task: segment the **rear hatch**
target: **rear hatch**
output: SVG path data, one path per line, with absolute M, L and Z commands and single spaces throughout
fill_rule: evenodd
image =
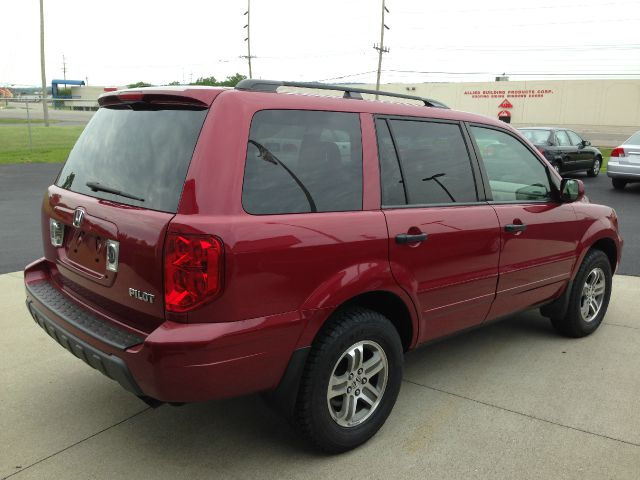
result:
M 101 98 L 101 105 L 72 150 L 54 185 L 50 186 L 43 208 L 43 234 L 46 259 L 56 264 L 54 279 L 61 288 L 81 302 L 107 315 L 117 322 L 147 333 L 164 321 L 163 280 L 163 251 L 166 229 L 177 210 L 187 172 L 210 102 L 179 95 L 142 92 L 127 92 Z M 59 246 L 54 246 L 50 236 L 54 227 L 64 232 Z

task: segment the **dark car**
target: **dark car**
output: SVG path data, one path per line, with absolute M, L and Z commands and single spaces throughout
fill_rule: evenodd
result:
M 533 143 L 536 147 L 559 173 L 585 171 L 589 177 L 594 177 L 599 174 L 602 163 L 602 153 L 595 147 L 591 146 L 590 142 L 571 130 L 551 127 L 529 127 L 518 129 L 526 138 Z
M 265 392 L 317 446 L 333 453 L 348 450 L 371 438 L 390 414 L 401 386 L 404 352 L 437 339 L 528 309 L 539 307 L 561 334 L 579 338 L 593 333 L 603 321 L 622 247 L 615 210 L 587 202 L 581 180 L 562 179 L 518 131 L 498 120 L 451 110 L 427 99 L 422 106 L 363 100 L 359 89 L 290 83 L 285 86 L 342 90 L 346 98 L 279 93 L 282 82 L 245 80 L 235 88 L 154 88 L 105 93 L 99 100 L 101 106 L 80 136 L 60 174 L 44 195 L 41 217 L 45 256 L 25 268 L 27 306 L 36 323 L 66 349 L 150 404 L 193 402 Z

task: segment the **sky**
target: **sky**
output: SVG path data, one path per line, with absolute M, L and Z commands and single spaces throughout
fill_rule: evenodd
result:
M 547 78 L 640 78 L 640 0 L 625 0 L 451 0 L 443 1 L 413 0 L 387 0 L 385 43 L 389 50 L 383 57 L 381 82 L 476 81 L 493 80 L 497 74 L 506 73 L 512 80 Z M 238 72 L 248 76 L 245 35 L 247 0 L 185 0 L 166 2 L 135 0 L 84 1 L 78 0 L 45 0 L 45 49 L 47 81 L 63 77 L 63 55 L 69 79 L 88 80 L 89 85 L 120 86 L 141 81 L 153 84 L 195 81 L 198 77 L 213 76 L 221 80 Z M 378 58 L 373 44 L 380 42 L 381 0 L 325 0 L 311 3 L 300 0 L 251 0 L 251 46 L 254 78 L 343 83 L 375 83 Z M 3 23 L 0 32 L 0 84 L 38 85 L 40 81 L 39 0 L 2 0 Z

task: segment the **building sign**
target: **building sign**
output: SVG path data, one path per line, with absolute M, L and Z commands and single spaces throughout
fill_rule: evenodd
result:
M 505 98 L 503 102 L 499 105 L 499 108 L 507 109 L 508 108 L 513 108 L 513 106 L 509 101 L 509 100 Z
M 503 110 L 498 113 L 498 117 L 500 121 L 501 120 L 507 123 L 510 123 L 511 117 L 511 113 L 507 110 Z
M 511 90 L 468 90 L 464 91 L 464 95 L 475 99 L 496 98 L 518 98 L 543 98 L 554 93 L 552 89 L 515 89 Z M 503 108 L 509 108 L 508 106 Z

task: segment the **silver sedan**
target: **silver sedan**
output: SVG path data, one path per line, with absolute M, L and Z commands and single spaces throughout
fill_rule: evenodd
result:
M 617 189 L 624 189 L 627 183 L 636 182 L 640 182 L 640 131 L 638 131 L 622 144 L 612 150 L 607 167 L 607 175 L 612 178 L 613 187 Z

